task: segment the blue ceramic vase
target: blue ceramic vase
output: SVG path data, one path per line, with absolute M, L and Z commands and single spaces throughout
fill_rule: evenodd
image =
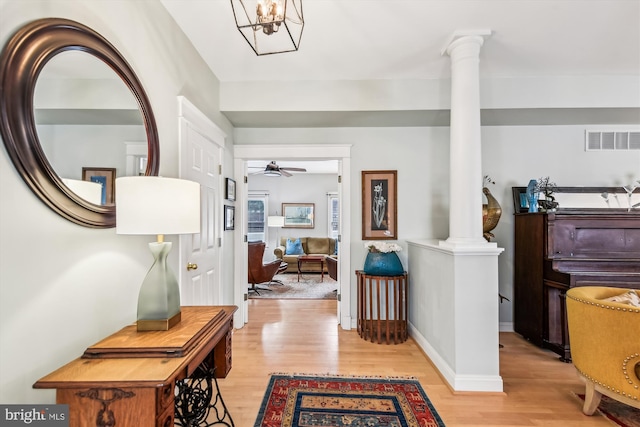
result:
M 369 275 L 384 276 L 393 276 L 402 275 L 404 271 L 402 264 L 398 256 L 395 252 L 381 253 L 383 252 L 369 252 L 366 257 L 363 269 L 364 272 Z

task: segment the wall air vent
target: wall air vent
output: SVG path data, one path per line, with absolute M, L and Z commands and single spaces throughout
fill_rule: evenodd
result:
M 612 150 L 617 151 L 640 150 L 640 131 L 586 131 L 585 136 L 585 147 L 586 151 L 593 151 Z

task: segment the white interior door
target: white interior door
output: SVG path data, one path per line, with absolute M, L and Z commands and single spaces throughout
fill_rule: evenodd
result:
M 180 271 L 181 303 L 185 305 L 222 305 L 222 292 L 220 262 L 221 206 L 220 182 L 221 148 L 215 141 L 216 135 L 208 135 L 205 129 L 181 116 L 180 121 L 180 177 L 197 182 L 201 185 L 201 232 L 197 234 L 181 236 Z

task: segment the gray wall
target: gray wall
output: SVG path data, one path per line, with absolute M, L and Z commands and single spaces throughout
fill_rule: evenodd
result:
M 269 194 L 269 210 L 268 215 L 282 215 L 281 203 L 314 203 L 314 228 L 268 228 L 267 247 L 265 251 L 265 260 L 274 260 L 273 250 L 276 246 L 276 237 L 304 237 L 308 236 L 321 237 L 328 236 L 327 218 L 328 214 L 327 197 L 327 192 L 337 192 L 337 174 L 316 174 L 298 173 L 290 177 L 269 177 L 262 175 L 250 175 L 248 182 L 249 191 L 263 191 Z
M 398 243 L 406 249 L 398 255 L 407 267 L 406 240 L 448 237 L 448 207 L 450 198 L 457 196 L 449 193 L 449 127 L 425 127 L 417 128 L 243 129 L 236 129 L 237 144 L 269 144 L 305 141 L 314 144 L 352 144 L 352 190 L 350 202 L 352 207 L 352 243 L 351 252 L 353 268 L 361 268 L 366 254 L 361 237 L 361 207 L 360 174 L 362 170 L 393 169 L 398 170 Z M 484 126 L 482 130 L 482 155 L 483 173 L 492 177 L 496 184 L 489 187 L 503 208 L 502 218 L 494 231 L 496 244 L 506 250 L 499 256 L 499 284 L 501 293 L 512 300 L 513 288 L 513 207 L 511 186 L 526 186 L 530 179 L 549 175 L 559 186 L 621 186 L 640 178 L 640 151 L 616 152 L 586 152 L 584 148 L 584 126 Z M 500 307 L 500 319 L 503 329 L 510 329 L 512 320 L 512 303 L 505 301 Z M 351 280 L 352 314 L 356 311 L 355 278 L 354 274 Z M 607 129 L 640 129 L 635 126 L 606 126 Z M 600 128 L 590 124 L 589 129 Z
M 131 64 L 148 93 L 158 125 L 161 146 L 160 173 L 165 176 L 178 176 L 178 146 L 177 95 L 184 95 L 228 134 L 224 165 L 231 165 L 233 138 L 240 144 L 326 143 L 352 145 L 352 242 L 351 253 L 354 269 L 363 264 L 366 252 L 361 239 L 360 170 L 398 169 L 398 242 L 406 248 L 399 256 L 407 266 L 406 239 L 447 238 L 449 199 L 457 196 L 449 193 L 449 129 L 445 127 L 393 128 L 233 129 L 219 111 L 220 84 L 158 1 L 32 0 L 0 0 L 0 44 L 4 45 L 12 33 L 31 19 L 55 16 L 73 19 L 88 25 L 110 40 Z M 54 402 L 54 392 L 31 389 L 37 379 L 83 352 L 86 347 L 134 320 L 138 288 L 151 262 L 146 237 L 116 236 L 114 230 L 91 230 L 72 224 L 51 211 L 31 193 L 15 170 L 3 146 L 0 158 L 0 367 L 0 403 Z M 525 185 L 530 179 L 548 175 L 560 185 L 617 186 L 640 177 L 640 152 L 614 153 L 584 153 L 583 126 L 499 126 L 483 128 L 483 171 L 497 181 L 491 190 L 504 207 L 503 217 L 495 231 L 497 244 L 506 250 L 500 257 L 500 291 L 509 298 L 512 293 L 512 256 L 513 236 L 511 186 Z M 612 86 L 593 84 L 589 76 L 577 78 L 567 76 L 541 79 L 506 79 L 482 84 L 483 108 L 638 107 L 637 76 L 614 76 Z M 325 90 L 328 84 L 299 82 L 299 90 L 286 92 L 292 96 L 280 97 L 279 86 L 258 83 L 229 85 L 226 91 L 229 110 L 261 111 L 252 102 L 284 101 L 292 105 L 277 106 L 284 111 L 298 111 L 301 97 L 311 103 L 323 98 L 343 102 L 362 100 L 362 108 L 370 107 L 371 97 L 344 96 L 344 88 L 336 88 L 335 96 L 315 97 L 313 90 Z M 418 108 L 447 110 L 449 83 L 430 81 L 421 91 L 406 90 L 407 99 L 422 102 Z M 233 248 L 230 237 L 223 242 L 223 281 L 232 285 Z M 389 90 L 365 92 L 397 95 L 396 82 L 368 82 L 372 88 L 383 84 Z M 501 305 L 501 321 L 508 325 L 512 318 L 510 302 Z M 275 91 L 277 97 L 255 96 L 259 85 Z M 349 110 L 336 104 L 323 109 L 314 104 L 308 111 Z M 351 279 L 352 300 L 355 305 L 355 276 Z M 223 166 L 223 176 L 234 176 L 227 166 Z M 225 293 L 225 303 L 233 303 L 233 295 Z M 177 264 L 177 251 L 172 252 L 171 264 Z
M 19 176 L 2 144 L 0 159 L 0 350 L 0 403 L 34 403 L 55 401 L 54 391 L 32 389 L 33 383 L 49 372 L 81 354 L 85 348 L 135 320 L 138 289 L 153 259 L 147 247 L 148 236 L 117 236 L 114 229 L 98 230 L 78 226 L 57 215 L 34 196 Z M 178 124 L 177 95 L 184 95 L 229 135 L 233 133 L 229 124 L 220 114 L 218 108 L 219 83 L 158 1 L 30 0 L 2 0 L 0 4 L 0 45 L 4 46 L 11 35 L 21 26 L 34 19 L 51 16 L 68 18 L 88 25 L 114 44 L 136 72 L 149 97 L 158 127 L 160 143 L 160 175 L 178 177 Z M 230 238 L 223 242 L 225 283 L 233 283 L 232 242 Z M 232 165 L 232 141 L 230 137 L 227 142 L 230 148 L 225 154 L 225 164 Z M 179 251 L 173 250 L 169 261 L 176 267 Z M 232 294 L 225 294 L 225 303 L 233 303 Z M 224 175 L 231 176 L 231 171 L 224 170 Z

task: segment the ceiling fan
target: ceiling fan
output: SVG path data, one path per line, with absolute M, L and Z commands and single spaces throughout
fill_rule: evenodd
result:
M 266 176 L 279 176 L 284 175 L 285 177 L 289 177 L 293 175 L 288 171 L 300 172 L 304 172 L 308 171 L 304 168 L 292 167 L 281 167 L 277 165 L 275 161 L 270 161 L 262 171 L 254 172 L 250 174 L 262 174 Z

